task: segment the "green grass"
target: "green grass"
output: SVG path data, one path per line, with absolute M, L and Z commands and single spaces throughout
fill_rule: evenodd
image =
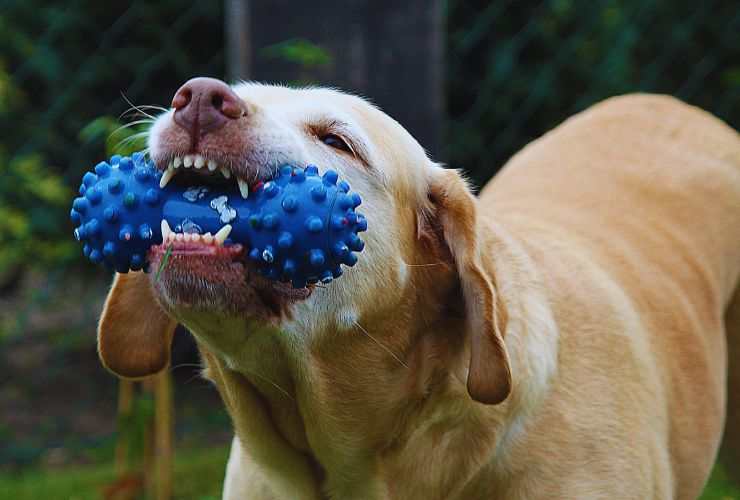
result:
M 716 466 L 713 471 L 708 484 L 699 500 L 740 500 L 740 485 L 731 481 L 727 476 L 724 470 L 721 466 Z
M 102 498 L 101 490 L 115 479 L 111 464 L 72 467 L 52 470 L 33 469 L 20 474 L 0 474 L 0 499 L 26 500 L 98 500 Z M 221 498 L 221 491 L 228 451 L 228 447 L 216 447 L 202 449 L 178 450 L 174 471 L 174 498 L 178 500 L 216 500 Z M 740 500 L 740 487 L 730 481 L 721 467 L 716 467 L 708 485 L 699 500 Z
M 32 469 L 19 474 L 0 474 L 0 498 L 19 500 L 101 500 L 104 486 L 111 484 L 115 477 L 112 464 L 79 466 L 48 470 L 40 469 Z M 175 459 L 173 487 L 175 500 L 220 500 L 226 461 L 228 456 L 228 446 L 193 450 L 178 450 Z

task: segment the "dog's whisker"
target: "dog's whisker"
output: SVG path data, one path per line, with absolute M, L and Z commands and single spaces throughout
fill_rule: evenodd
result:
M 117 149 L 128 145 L 137 142 L 135 141 L 140 141 L 149 134 L 145 133 L 138 133 L 131 136 L 125 138 L 117 142 L 115 148 Z
M 153 105 L 138 105 L 137 108 L 144 109 L 152 109 L 158 111 L 165 112 L 170 111 L 166 108 L 161 106 Z
M 408 267 L 430 267 L 435 266 L 444 265 L 447 263 L 443 262 L 432 263 L 422 264 L 409 264 L 404 262 L 405 263 L 402 263 Z
M 409 368 L 407 364 L 403 362 L 400 358 L 387 347 L 374 337 L 363 327 L 356 321 L 353 321 L 353 324 L 365 334 L 369 338 L 374 341 L 377 345 L 383 349 L 401 365 L 407 369 Z
M 201 368 L 202 370 L 203 366 L 201 364 L 193 363 L 183 363 L 172 366 L 169 371 L 172 371 L 179 368 L 189 367 L 196 368 Z
M 150 124 L 154 123 L 154 120 L 147 118 L 142 118 L 144 119 L 135 120 L 131 122 L 125 124 L 115 130 L 118 130 L 128 128 L 129 128 L 136 125 L 145 124 Z
M 154 116 L 149 114 L 144 111 L 142 107 L 137 106 L 126 96 L 124 92 L 121 92 L 121 94 L 124 99 L 131 107 L 131 108 L 135 109 L 146 116 L 147 116 L 154 120 L 155 118 Z
M 288 398 L 293 401 L 295 400 L 288 392 L 279 385 L 271 380 L 257 373 L 252 371 L 244 370 L 246 372 L 259 378 L 268 383 L 285 395 Z
M 135 141 L 148 136 L 148 132 L 140 132 L 131 135 L 120 140 L 117 145 L 119 146 L 131 142 Z
M 138 119 L 146 119 L 153 123 L 155 121 L 148 116 L 136 111 L 129 110 L 121 114 L 118 118 L 119 120 Z
M 194 381 L 197 380 L 202 380 L 201 376 L 200 374 L 196 374 L 192 376 L 188 378 L 189 379 L 185 381 L 185 384 L 189 384 Z
M 112 132 L 109 135 L 109 137 L 112 137 L 123 130 L 130 128 L 137 125 L 146 124 L 151 125 L 153 122 L 150 120 L 138 120 L 125 124 L 117 128 Z

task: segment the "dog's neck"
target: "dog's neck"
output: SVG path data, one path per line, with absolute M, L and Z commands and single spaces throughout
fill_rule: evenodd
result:
M 550 378 L 555 369 L 557 332 L 551 331 L 550 311 L 527 254 L 510 238 L 498 228 L 486 233 L 488 261 L 494 268 L 498 288 L 510 315 L 505 338 L 513 373 L 513 390 L 506 402 L 492 407 L 472 402 L 465 389 L 470 346 L 459 325 L 464 322 L 455 308 L 445 308 L 443 303 L 456 293 L 454 285 L 430 303 L 420 303 L 413 294 L 395 310 L 394 318 L 361 318 L 356 326 L 324 336 L 331 341 L 301 344 L 281 341 L 281 331 L 238 320 L 214 328 L 201 318 L 184 321 L 198 339 L 208 366 L 207 376 L 216 382 L 233 420 L 238 437 L 255 460 L 268 462 L 267 473 L 287 476 L 270 480 L 274 485 L 283 483 L 289 496 L 298 494 L 297 484 L 323 483 L 323 488 L 338 492 L 383 490 L 397 484 L 415 484 L 404 475 L 412 474 L 410 453 L 430 458 L 430 463 L 446 464 L 454 454 L 439 445 L 441 434 L 449 433 L 449 449 L 464 444 L 468 447 L 468 465 L 461 464 L 453 470 L 475 472 L 471 463 L 484 463 L 493 456 L 505 461 L 508 442 L 525 427 L 526 417 L 521 408 L 535 408 L 546 392 Z M 406 344 L 390 345 L 386 330 L 398 327 L 398 316 L 408 316 Z M 464 475 L 433 487 L 452 493 L 466 482 Z M 401 490 L 390 496 L 405 497 Z M 371 332 L 359 325 L 372 325 Z

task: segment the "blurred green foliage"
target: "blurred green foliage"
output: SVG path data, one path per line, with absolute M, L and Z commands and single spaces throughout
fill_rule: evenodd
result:
M 447 58 L 448 114 L 445 156 L 452 165 L 466 169 L 480 186 L 516 151 L 569 116 L 608 96 L 639 91 L 671 94 L 710 111 L 737 127 L 740 122 L 740 12 L 734 0 L 709 0 L 702 2 L 675 0 L 670 2 L 635 0 L 546 0 L 534 2 L 467 0 L 447 0 L 448 49 Z
M 301 38 L 295 38 L 264 47 L 259 50 L 259 56 L 269 60 L 279 60 L 290 64 L 294 75 L 291 80 L 282 83 L 298 87 L 316 85 L 314 69 L 333 65 L 333 57 L 326 49 L 308 40 Z
M 63 182 L 61 176 L 43 162 L 43 157 L 38 154 L 32 154 L 10 157 L 6 151 L 0 150 L 0 223 L 0 278 L 7 276 L 15 269 L 27 263 L 39 265 L 56 265 L 66 261 L 77 251 L 70 238 L 63 239 L 59 237 L 59 228 L 69 202 L 71 191 Z
M 262 48 L 260 52 L 263 56 L 268 57 L 279 58 L 289 62 L 295 63 L 302 67 L 312 67 L 329 65 L 332 61 L 331 55 L 325 50 L 319 46 L 305 39 L 296 38 L 266 47 Z
M 117 131 L 123 123 L 142 118 L 150 109 L 136 110 L 128 103 L 167 105 L 179 83 L 195 75 L 223 76 L 224 72 L 222 2 L 189 2 L 182 0 L 141 1 L 109 3 L 90 0 L 70 0 L 59 2 L 40 0 L 5 0 L 0 9 L 0 288 L 25 267 L 66 268 L 80 262 L 81 252 L 71 237 L 72 226 L 68 219 L 69 206 L 83 172 L 114 152 L 124 154 L 144 147 L 143 141 L 136 134 L 146 129 L 146 122 Z

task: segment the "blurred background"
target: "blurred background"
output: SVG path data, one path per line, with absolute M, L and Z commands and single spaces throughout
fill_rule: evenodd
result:
M 157 401 L 150 387 L 122 395 L 116 380 L 99 366 L 95 349 L 95 324 L 111 275 L 85 263 L 73 235 L 68 211 L 82 173 L 107 156 L 142 149 L 149 105 L 168 106 L 175 90 L 190 77 L 199 75 L 300 85 L 327 84 L 367 96 L 407 127 L 436 159 L 467 171 L 479 187 L 517 150 L 569 116 L 608 96 L 637 91 L 668 93 L 709 110 L 738 129 L 740 117 L 740 7 L 736 1 L 562 0 L 521 1 L 423 0 L 357 0 L 310 2 L 236 0 L 191 2 L 186 0 L 103 2 L 91 0 L 0 0 L 0 499 L 144 498 L 135 475 L 122 479 L 122 471 L 137 470 L 146 456 Z M 175 343 L 172 373 L 174 397 L 174 498 L 203 500 L 219 498 L 231 428 L 215 390 L 198 376 L 198 356 L 187 333 L 180 332 Z M 703 499 L 740 498 L 740 494 L 718 466 Z

